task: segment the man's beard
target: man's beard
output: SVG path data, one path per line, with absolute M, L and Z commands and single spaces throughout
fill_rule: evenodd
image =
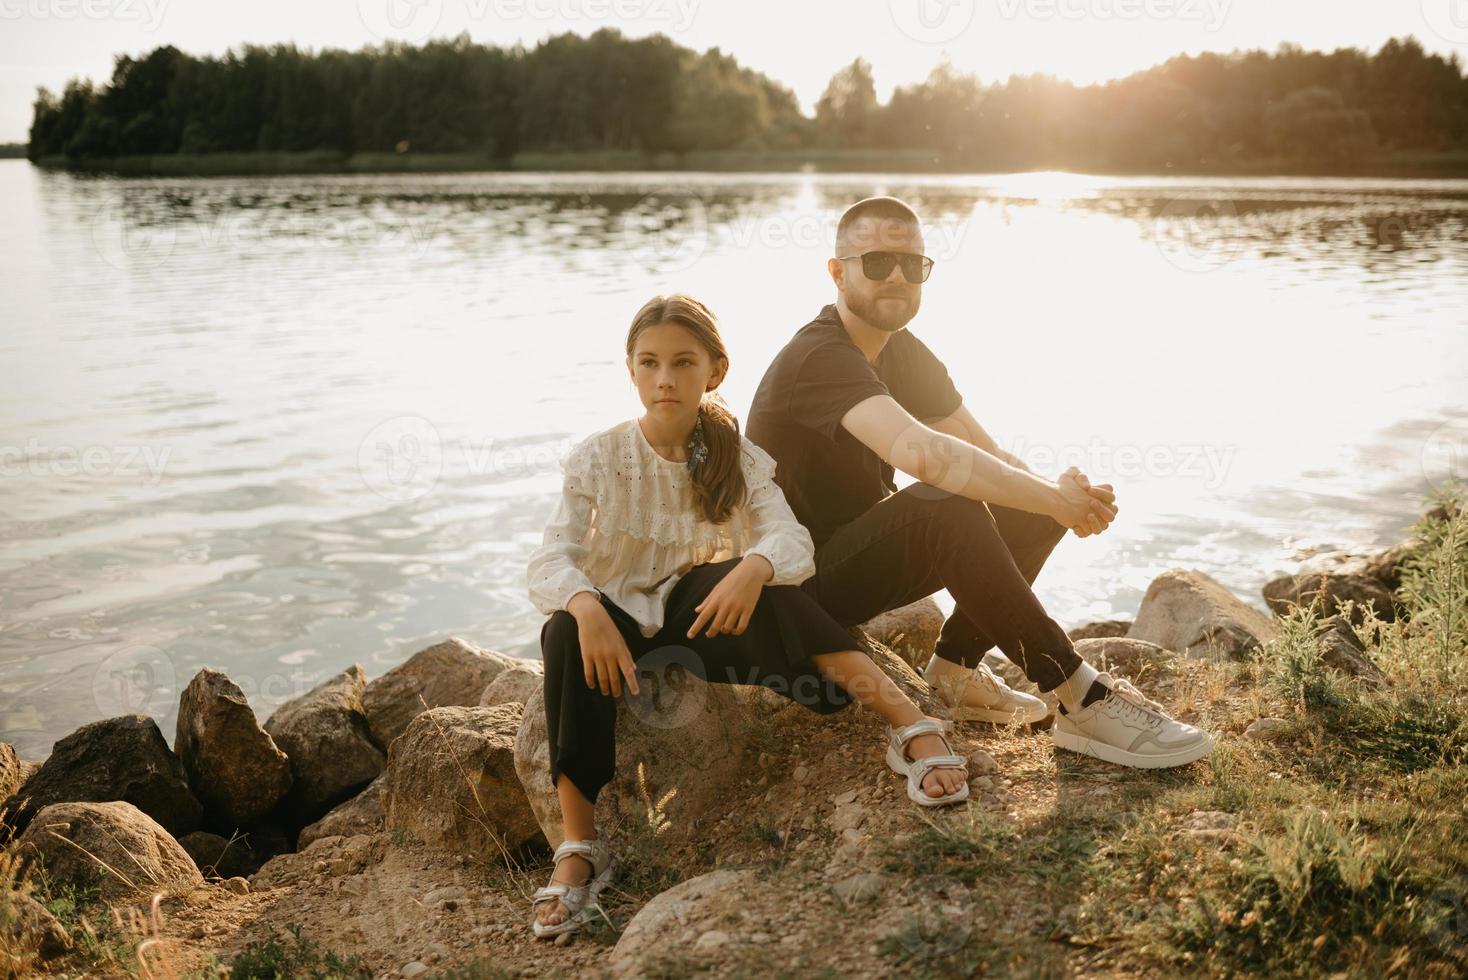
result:
M 858 296 L 849 292 L 847 299 L 848 304 L 853 313 L 872 326 L 890 333 L 894 333 L 902 329 L 914 317 L 920 306 L 920 296 L 911 296 L 909 305 L 902 309 L 879 305 L 880 301 L 877 296 Z M 908 301 L 909 297 L 903 296 L 904 301 Z

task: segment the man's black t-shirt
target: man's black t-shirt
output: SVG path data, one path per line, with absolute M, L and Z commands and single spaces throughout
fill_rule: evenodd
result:
M 776 479 L 797 518 L 808 529 L 818 548 L 838 529 L 896 490 L 893 467 L 839 425 L 847 410 L 873 395 L 890 395 L 919 421 L 930 423 L 950 416 L 963 401 L 942 362 L 906 328 L 893 333 L 873 366 L 847 334 L 835 305 L 826 305 L 815 319 L 800 329 L 772 361 L 755 393 L 745 434 L 773 457 L 777 464 Z

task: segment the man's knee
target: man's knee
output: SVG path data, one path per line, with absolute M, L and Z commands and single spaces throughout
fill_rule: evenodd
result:
M 985 502 L 928 486 L 927 491 L 921 498 L 932 509 L 936 522 L 945 529 L 960 531 L 983 525 L 994 527 L 996 521 Z

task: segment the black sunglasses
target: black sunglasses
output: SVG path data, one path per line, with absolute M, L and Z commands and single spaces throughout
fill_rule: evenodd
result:
M 912 253 L 903 253 L 881 250 L 864 252 L 860 255 L 839 256 L 837 260 L 861 259 L 863 272 L 868 279 L 881 281 L 889 277 L 894 267 L 900 264 L 903 275 L 907 282 L 915 284 L 925 282 L 930 275 L 935 261 L 924 255 Z

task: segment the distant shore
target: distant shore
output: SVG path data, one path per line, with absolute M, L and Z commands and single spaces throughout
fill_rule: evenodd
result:
M 1281 160 L 1262 160 L 1241 164 L 1134 170 L 1062 161 L 984 166 L 946 159 L 929 151 L 712 151 L 681 154 L 647 154 L 636 152 L 521 153 L 509 159 L 470 154 L 370 153 L 346 155 L 332 151 L 146 155 L 76 160 L 46 156 L 34 162 L 42 168 L 138 176 L 227 176 L 348 173 L 418 173 L 568 171 L 866 172 L 991 173 L 1055 170 L 1122 176 L 1175 176 L 1468 177 L 1468 153 L 1383 155 L 1361 160 L 1352 166 L 1332 168 L 1306 167 Z

